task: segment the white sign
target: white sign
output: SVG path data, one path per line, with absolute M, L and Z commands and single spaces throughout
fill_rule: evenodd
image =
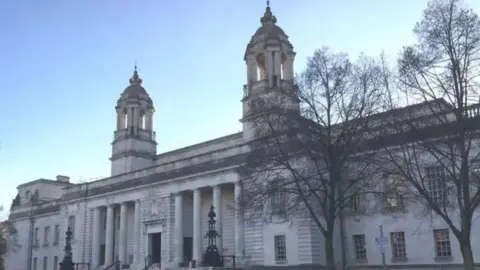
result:
M 379 250 L 383 253 L 385 253 L 388 249 L 388 238 L 386 237 L 376 237 L 375 240 L 377 246 Z

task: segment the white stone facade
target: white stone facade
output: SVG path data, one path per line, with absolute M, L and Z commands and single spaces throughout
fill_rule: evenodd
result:
M 144 269 L 146 259 L 161 260 L 161 269 L 178 267 L 180 262 L 201 259 L 206 247 L 207 214 L 212 204 L 216 209 L 219 234 L 218 245 L 222 255 L 235 256 L 237 265 L 250 266 L 292 266 L 305 265 L 318 270 L 325 262 L 324 242 L 321 233 L 310 218 L 299 218 L 285 222 L 245 222 L 240 211 L 234 205 L 236 197 L 241 196 L 242 186 L 236 170 L 249 150 L 248 142 L 254 135 L 247 120 L 250 113 L 249 97 L 263 95 L 269 98 L 277 98 L 267 90 L 278 85 L 289 87 L 293 78 L 293 63 L 295 54 L 286 34 L 277 26 L 275 17 L 267 10 L 260 27 L 250 41 L 245 56 L 248 83 L 245 87 L 243 104 L 244 116 L 242 132 L 158 155 L 153 128 L 153 103 L 143 87 L 136 71 L 117 104 L 117 128 L 112 146 L 112 176 L 89 183 L 71 184 L 68 178 L 60 176 L 55 180 L 42 179 L 20 185 L 18 199 L 10 213 L 10 220 L 19 232 L 18 249 L 8 251 L 7 270 L 43 270 L 45 259 L 47 270 L 57 269 L 53 263 L 62 261 L 65 242 L 65 230 L 70 226 L 73 230 L 73 261 L 88 264 L 90 269 L 102 269 L 118 260 L 129 269 Z M 379 234 L 379 226 L 383 224 L 383 230 L 386 237 L 392 232 L 404 232 L 408 261 L 393 261 L 391 251 L 386 252 L 386 263 L 402 268 L 434 268 L 446 263 L 461 263 L 460 248 L 450 233 L 452 256 L 448 262 L 436 262 L 433 229 L 446 229 L 446 225 L 434 219 L 433 223 L 420 222 L 415 216 L 396 218 L 380 215 L 350 214 L 345 219 L 343 240 L 337 230 L 336 245 L 339 265 L 341 250 L 345 250 L 349 266 L 358 268 L 381 265 L 382 259 L 374 240 Z M 366 259 L 361 262 L 355 259 L 353 235 L 365 235 Z M 276 259 L 275 237 L 283 238 L 286 260 L 279 263 Z M 480 260 L 480 244 L 473 240 L 474 259 Z M 33 205 L 28 198 L 37 191 L 40 200 Z M 473 239 L 480 235 L 480 229 L 474 225 Z M 297 103 L 289 101 L 284 106 L 298 107 Z M 59 234 L 54 233 L 58 225 Z M 46 227 L 50 228 L 46 237 Z

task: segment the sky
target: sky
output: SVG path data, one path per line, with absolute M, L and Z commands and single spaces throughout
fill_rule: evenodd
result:
M 9 208 L 11 201 L 17 194 L 16 187 L 20 184 L 40 178 L 54 179 L 58 174 L 70 176 L 72 182 L 88 181 L 94 178 L 110 176 L 111 143 L 116 122 L 115 105 L 121 93 L 127 87 L 136 61 L 143 85 L 153 99 L 156 111 L 154 122 L 159 153 L 171 150 L 240 131 L 242 86 L 246 81 L 246 68 L 243 57 L 247 43 L 258 27 L 266 5 L 264 0 L 146 0 L 138 1 L 116 0 L 83 0 L 79 1 L 51 0 L 22 0 L 18 1 L 2 1 L 0 11 L 0 113 L 2 121 L 0 127 L 0 204 Z M 354 59 L 362 52 L 374 57 L 384 52 L 393 63 L 402 47 L 415 42 L 412 30 L 427 4 L 426 0 L 386 1 L 382 0 L 272 0 L 270 4 L 279 26 L 288 34 L 296 52 L 295 72 L 301 72 L 308 57 L 317 49 L 327 45 L 334 52 L 346 52 Z M 480 0 L 464 0 L 475 12 L 480 13 Z

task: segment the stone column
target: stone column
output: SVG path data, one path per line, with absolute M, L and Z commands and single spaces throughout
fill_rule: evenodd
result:
M 122 111 L 121 109 L 117 109 L 117 130 L 119 130 L 123 128 L 121 124 L 122 120 Z
M 282 68 L 281 61 L 281 52 L 279 51 L 274 51 L 274 75 L 276 75 L 276 85 L 278 86 L 280 85 L 281 73 L 281 66 Z
M 93 269 L 97 268 L 100 264 L 100 209 L 101 208 L 97 207 L 92 209 L 93 211 L 93 220 L 92 241 L 92 263 Z
M 293 67 L 294 55 L 287 55 L 286 60 L 284 64 L 285 65 L 284 70 L 284 79 L 287 80 L 292 80 L 294 75 L 293 74 Z
M 202 239 L 203 239 L 201 230 L 202 226 L 201 225 L 202 220 L 201 217 L 201 190 L 196 188 L 193 192 L 193 260 L 195 260 L 199 262 L 202 260 Z
M 216 215 L 216 229 L 217 231 L 220 235 L 220 237 L 217 237 L 217 247 L 221 255 L 223 254 L 223 241 L 222 220 L 222 192 L 221 187 L 222 186 L 218 185 L 213 188 L 213 204 Z
M 133 108 L 134 107 L 131 106 L 127 107 L 128 112 L 127 115 L 128 128 L 132 127 L 134 124 L 134 117 Z
M 236 182 L 235 185 L 234 189 L 235 205 L 234 209 L 235 211 L 235 256 L 240 260 L 244 259 L 243 258 L 244 248 L 244 229 L 243 212 L 238 203 L 240 200 L 241 202 L 242 194 L 242 187 L 240 182 Z
M 134 240 L 133 246 L 134 244 L 133 253 L 133 265 L 136 267 L 141 262 L 140 253 L 140 239 L 141 235 L 140 231 L 141 221 L 141 207 L 140 200 L 136 200 L 135 203 L 134 224 L 134 229 L 133 242 Z
M 175 259 L 176 262 L 179 263 L 183 261 L 183 237 L 184 239 L 183 232 L 183 200 L 182 193 L 180 192 L 176 194 L 175 195 L 175 212 L 174 229 L 174 233 Z
M 127 209 L 127 204 L 128 203 L 125 202 L 121 203 L 120 218 L 120 228 L 119 232 L 120 236 L 119 243 L 119 259 L 122 265 L 126 265 L 128 264 L 127 257 Z
M 113 262 L 114 238 L 114 205 L 108 205 L 107 207 L 106 228 L 106 235 L 105 256 L 105 265 L 107 266 L 112 264 Z

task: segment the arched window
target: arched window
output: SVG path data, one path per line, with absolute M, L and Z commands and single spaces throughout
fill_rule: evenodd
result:
M 30 199 L 31 194 L 30 191 L 26 191 L 25 194 L 25 198 L 28 202 Z
M 266 78 L 266 71 L 265 62 L 265 58 L 264 54 L 258 54 L 256 58 L 257 66 L 257 77 L 258 81 L 265 80 Z
M 124 118 L 124 127 L 122 128 L 127 129 L 128 127 L 128 116 L 127 118 L 128 114 L 125 112 L 123 116 Z
M 141 126 L 141 129 L 146 129 L 146 117 L 144 113 L 141 117 L 141 123 L 140 121 Z
M 286 58 L 285 54 L 282 53 L 281 58 L 281 65 L 280 70 L 281 80 L 285 79 L 284 78 L 285 70 L 285 66 Z

